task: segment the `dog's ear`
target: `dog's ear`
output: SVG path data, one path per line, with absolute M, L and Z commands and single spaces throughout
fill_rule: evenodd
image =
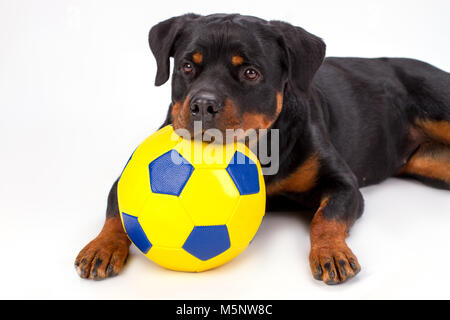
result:
M 155 57 L 157 65 L 157 72 L 154 85 L 159 86 L 165 83 L 169 79 L 170 65 L 169 58 L 174 56 L 173 48 L 174 50 L 174 44 L 181 32 L 185 24 L 199 17 L 200 15 L 189 14 L 171 18 L 160 23 L 152 27 L 149 33 L 149 43 L 151 50 Z
M 284 22 L 278 21 L 270 21 L 270 25 L 275 28 L 277 32 L 280 36 L 278 40 L 280 45 L 285 52 L 286 58 L 286 64 L 288 80 L 294 89 L 299 89 L 306 93 L 316 72 L 321 65 L 325 56 L 326 47 L 324 42 L 318 37 L 299 27 L 296 27 Z

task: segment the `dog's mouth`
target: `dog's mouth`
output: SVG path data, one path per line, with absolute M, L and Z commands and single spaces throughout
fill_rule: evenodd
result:
M 210 128 L 196 131 L 190 131 L 186 129 L 175 129 L 175 131 L 178 135 L 183 137 L 183 139 L 215 145 L 226 145 L 238 143 L 242 143 L 249 147 L 258 144 L 259 138 L 267 133 L 260 131 L 256 129 L 250 129 L 246 131 L 242 128 L 230 128 L 223 130 L 216 128 Z
M 200 123 L 194 123 L 191 128 L 175 128 L 176 133 L 186 139 L 205 142 L 209 143 L 220 144 L 225 144 L 235 142 L 240 142 L 245 140 L 248 136 L 242 128 L 219 128 L 213 127 L 207 128 L 203 128 Z

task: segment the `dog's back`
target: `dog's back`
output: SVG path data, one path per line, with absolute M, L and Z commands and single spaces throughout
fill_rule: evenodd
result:
M 321 106 L 329 134 L 334 145 L 358 178 L 361 185 L 376 183 L 394 174 L 407 163 L 412 154 L 424 140 L 424 133 L 419 124 L 423 120 L 437 123 L 441 121 L 450 121 L 450 74 L 422 61 L 402 58 L 378 58 L 374 59 L 356 58 L 333 58 L 326 58 L 313 81 L 322 98 Z M 450 132 L 446 132 L 448 138 Z

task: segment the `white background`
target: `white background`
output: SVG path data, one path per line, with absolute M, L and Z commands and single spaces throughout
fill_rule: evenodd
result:
M 362 190 L 366 200 L 365 214 L 355 225 L 348 240 L 363 268 L 358 277 L 340 286 L 327 286 L 313 279 L 308 266 L 309 242 L 309 222 L 293 214 L 268 214 L 252 245 L 239 257 L 221 268 L 200 274 L 179 273 L 165 270 L 150 262 L 133 248 L 124 272 L 118 277 L 100 282 L 81 280 L 75 272 L 73 262 L 79 250 L 98 233 L 103 223 L 107 193 L 135 146 L 162 124 L 170 98 L 170 85 L 154 88 L 155 63 L 148 47 L 147 36 L 151 26 L 166 18 L 188 12 L 207 14 L 218 12 L 250 14 L 268 19 L 280 19 L 299 25 L 322 37 L 328 45 L 328 55 L 373 57 L 380 56 L 406 56 L 425 60 L 445 70 L 450 71 L 450 1 L 418 1 L 332 1 L 219 1 L 80 1 L 44 1 L 0 0 L 0 216 L 0 298 L 148 298 L 152 299 L 179 298 L 256 298 L 345 298 L 450 298 L 448 268 L 450 264 L 450 198 L 448 192 L 429 188 L 414 182 L 395 179 Z

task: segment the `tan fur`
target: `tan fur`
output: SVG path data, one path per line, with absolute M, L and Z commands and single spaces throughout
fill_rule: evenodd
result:
M 276 110 L 274 115 L 268 116 L 263 114 L 246 112 L 242 116 L 242 127 L 244 130 L 253 129 L 266 129 L 270 128 L 277 118 L 280 113 L 282 109 L 283 103 L 283 97 L 281 92 L 276 92 Z
M 173 122 L 174 129 L 185 128 L 187 128 L 189 123 L 190 116 L 189 105 L 190 101 L 190 97 L 188 95 L 184 101 L 180 102 L 175 102 L 172 107 L 171 114 Z
M 446 121 L 419 120 L 418 119 L 415 123 L 424 133 L 427 137 L 445 144 L 450 145 L 450 122 Z
M 244 61 L 243 57 L 239 56 L 240 55 L 236 55 L 232 57 L 232 62 L 233 66 L 238 66 L 242 65 Z
M 328 219 L 324 218 L 323 213 L 324 208 L 326 207 L 329 201 L 329 197 L 324 197 L 319 208 L 316 212 L 314 216 L 313 220 L 311 224 L 311 236 L 312 246 L 317 246 L 323 243 L 327 243 L 334 242 L 338 238 L 344 240 L 347 236 L 347 224 L 343 222 L 339 222 L 332 219 Z
M 192 58 L 194 63 L 199 64 L 201 64 L 203 61 L 203 55 L 201 53 L 197 52 L 193 54 Z
M 263 129 L 268 128 L 270 127 L 272 122 L 269 118 L 264 115 L 255 113 L 244 113 L 242 117 L 243 128 L 244 130 L 253 129 Z
M 310 190 L 315 186 L 317 182 L 317 178 L 320 166 L 319 158 L 317 154 L 313 154 L 303 163 L 291 174 L 286 178 L 273 184 L 269 184 L 267 187 L 267 194 L 272 195 L 285 192 L 306 192 Z
M 240 117 L 237 108 L 234 103 L 231 99 L 226 99 L 225 104 L 220 116 L 221 117 L 220 121 L 220 125 L 222 130 L 231 129 L 238 129 L 240 126 Z
M 417 152 L 413 155 L 406 165 L 406 166 L 401 169 L 400 174 L 404 174 L 417 175 L 439 180 L 444 181 L 450 184 L 450 147 L 436 142 L 428 142 L 421 145 Z
M 276 101 L 277 105 L 276 110 L 276 117 L 278 117 L 278 116 L 281 112 L 283 104 L 283 96 L 282 92 L 277 92 L 276 95 Z

